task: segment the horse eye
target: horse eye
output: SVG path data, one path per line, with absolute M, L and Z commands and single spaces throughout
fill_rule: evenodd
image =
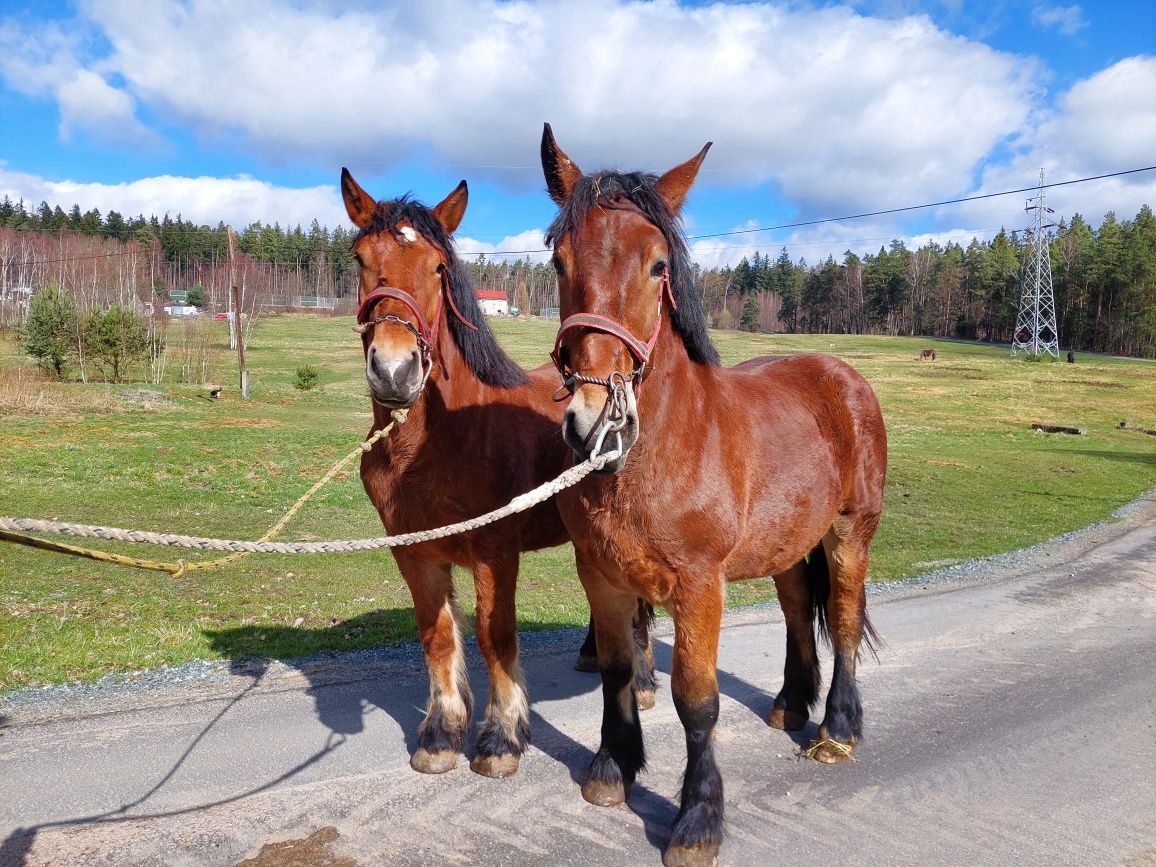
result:
M 669 267 L 667 261 L 659 261 L 652 267 L 651 272 L 652 277 L 661 278 L 663 274 Z
M 560 257 L 554 255 L 551 260 L 551 263 L 556 273 L 560 276 L 563 272 L 563 266 Z
M 353 258 L 356 263 L 359 267 L 364 267 L 364 262 L 361 256 L 357 253 L 353 253 Z

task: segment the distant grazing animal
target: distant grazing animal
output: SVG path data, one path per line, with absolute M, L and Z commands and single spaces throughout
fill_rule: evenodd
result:
M 666 607 L 675 623 L 671 693 L 686 735 L 687 759 L 679 809 L 663 864 L 706 865 L 716 861 L 723 833 L 723 790 L 712 739 L 719 712 L 717 654 L 727 581 L 773 575 L 788 629 L 785 676 L 768 722 L 791 731 L 803 728 L 820 689 L 814 622 L 834 643 L 834 675 L 813 755 L 825 763 L 846 760 L 862 735 L 862 710 L 855 677 L 860 641 L 873 636 L 864 608 L 868 550 L 883 510 L 887 439 L 879 404 L 869 384 L 843 360 L 819 354 L 752 360 L 724 370 L 707 333 L 707 321 L 691 279 L 687 244 L 677 214 L 708 150 L 662 175 L 608 171 L 587 177 L 558 146 L 547 124 L 540 149 L 547 187 L 560 212 L 547 232 L 559 281 L 562 320 L 553 356 L 571 396 L 561 429 L 577 460 L 618 449 L 620 455 L 556 499 L 576 550 L 578 571 L 593 609 L 604 700 L 600 744 L 581 792 L 594 805 L 625 802 L 644 761 L 643 739 L 632 686 L 631 626 L 636 596 Z
M 922 349 L 919 356 L 919 360 L 935 360 L 936 356 L 936 351 L 933 349 Z
M 362 457 L 362 484 L 391 534 L 434 528 L 481 515 L 559 475 L 570 459 L 558 430 L 564 408 L 550 398 L 557 388 L 556 373 L 548 366 L 525 372 L 502 351 L 478 307 L 474 292 L 450 238 L 465 213 L 469 191 L 464 181 L 432 210 L 406 197 L 377 203 L 343 168 L 341 186 L 347 213 L 359 230 L 351 247 L 360 271 L 358 322 L 363 334 L 366 379 L 372 400 L 375 430 L 387 426 L 393 409 L 409 407 L 408 419 Z M 490 693 L 470 767 L 479 774 L 500 778 L 515 773 L 530 736 L 529 703 L 518 659 L 514 595 L 520 552 L 562 544 L 569 539 L 552 500 L 470 533 L 391 550 L 413 597 L 414 611 L 430 674 L 430 698 L 410 764 L 418 771 L 437 774 L 454 768 L 467 738 L 473 709 L 450 571 L 454 564 L 471 569 L 476 586 L 476 641 L 489 669 Z

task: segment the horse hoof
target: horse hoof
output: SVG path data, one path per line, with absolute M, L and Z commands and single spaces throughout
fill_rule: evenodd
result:
M 672 845 L 664 852 L 662 860 L 664 867 L 715 867 L 718 863 L 718 847 L 689 847 L 678 845 Z
M 636 700 L 639 709 L 644 711 L 652 709 L 655 705 L 655 692 L 651 690 L 636 692 Z
M 768 720 L 768 725 L 773 728 L 785 731 L 797 731 L 803 729 L 810 718 L 808 716 L 785 708 L 772 708 Z
M 588 780 L 582 787 L 582 796 L 588 802 L 596 806 L 607 807 L 615 806 L 625 803 L 629 794 L 628 790 L 621 781 L 614 783 L 608 783 L 598 780 Z
M 597 673 L 599 670 L 597 657 L 593 656 L 579 655 L 573 668 L 577 671 L 591 673 Z
M 835 764 L 853 760 L 852 754 L 853 744 L 844 743 L 828 739 L 815 742 L 806 752 L 805 755 L 823 763 Z
M 498 779 L 506 778 L 515 774 L 519 766 L 519 757 L 512 754 L 503 754 L 499 755 L 477 755 L 470 761 L 470 767 L 473 772 L 483 776 Z
M 423 748 L 419 748 L 411 758 L 411 767 L 418 772 L 429 774 L 440 774 L 453 770 L 456 765 L 458 754 L 451 750 L 442 750 L 432 753 Z

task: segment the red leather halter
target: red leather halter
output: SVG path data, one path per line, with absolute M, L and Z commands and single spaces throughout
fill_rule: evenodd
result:
M 658 338 L 661 326 L 663 295 L 668 299 L 672 311 L 677 309 L 671 286 L 668 268 L 664 268 L 657 298 L 658 313 L 653 331 L 646 342 L 639 340 L 624 326 L 611 318 L 591 313 L 577 313 L 567 317 L 561 324 L 550 356 L 563 379 L 564 387 L 572 390 L 573 382 L 610 385 L 609 380 L 602 380 L 580 374 L 568 369 L 560 360 L 561 343 L 566 332 L 581 329 L 596 331 L 611 335 L 621 341 L 638 363 L 631 377 L 637 389 Z
M 438 303 L 432 325 L 427 321 L 416 299 L 406 291 L 395 287 L 382 287 L 369 294 L 360 304 L 357 311 L 357 323 L 365 328 L 366 333 L 374 324 L 391 319 L 391 317 L 371 318 L 370 314 L 374 306 L 382 300 L 391 299 L 400 302 L 413 316 L 416 321 L 416 326 L 402 319 L 400 324 L 405 324 L 428 346 L 432 346 L 443 313 L 443 298 L 447 301 L 456 318 L 471 330 L 477 330 L 477 326 L 466 319 L 456 305 L 449 287 L 447 270 L 444 266 L 439 269 L 441 276 L 441 290 L 438 297 Z

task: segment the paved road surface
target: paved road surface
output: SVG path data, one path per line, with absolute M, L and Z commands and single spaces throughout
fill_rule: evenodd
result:
M 871 598 L 872 615 L 888 646 L 859 669 L 869 731 L 854 763 L 831 767 L 797 757 L 815 727 L 795 738 L 764 724 L 782 669 L 785 631 L 776 608 L 742 612 L 728 618 L 721 649 L 722 708 L 716 747 L 724 776 L 729 834 L 722 851 L 723 864 L 1018 864 L 1156 864 L 1156 499 L 1148 498 L 1126 523 L 963 572 L 963 579 L 911 584 Z M 0 864 L 268 865 L 567 864 L 657 864 L 674 811 L 685 747 L 664 677 L 657 707 L 643 716 L 650 764 L 627 806 L 603 810 L 582 802 L 578 784 L 598 738 L 600 712 L 596 677 L 571 671 L 577 635 L 525 637 L 525 665 L 534 700 L 534 745 L 516 777 L 501 781 L 478 778 L 465 765 L 437 778 L 412 773 L 407 762 L 426 689 L 421 659 L 411 648 L 303 665 L 217 671 L 171 684 L 140 684 L 0 699 Z M 659 667 L 669 672 L 669 626 L 660 626 Z

